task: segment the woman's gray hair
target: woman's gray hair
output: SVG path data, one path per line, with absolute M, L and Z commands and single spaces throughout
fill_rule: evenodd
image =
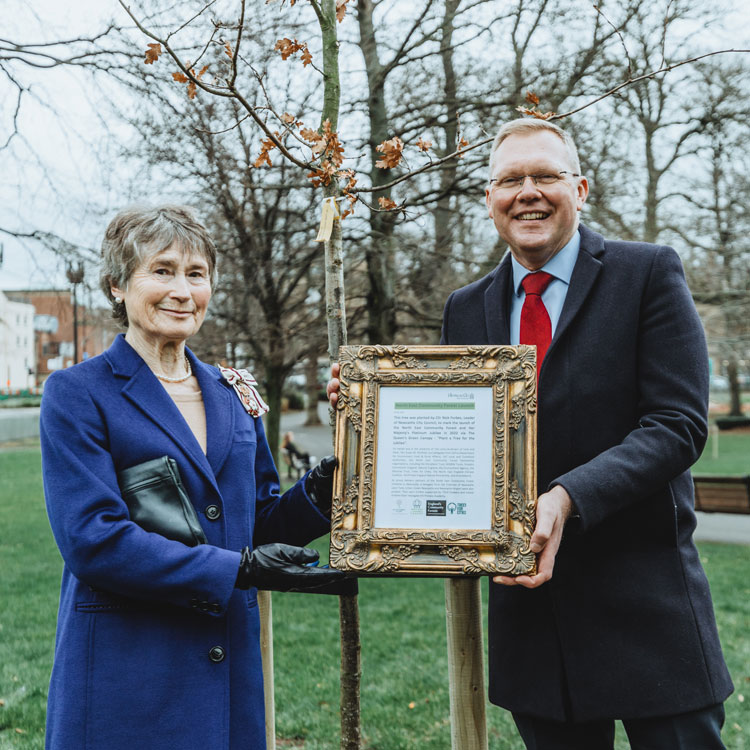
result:
M 581 172 L 580 162 L 575 142 L 570 134 L 552 122 L 539 119 L 521 118 L 507 122 L 501 126 L 492 144 L 489 166 L 490 172 L 489 178 L 492 179 L 492 174 L 495 152 L 503 141 L 513 135 L 530 135 L 545 131 L 550 131 L 559 137 L 564 143 L 570 159 L 570 165 L 577 174 Z
M 128 321 L 125 304 L 116 302 L 111 292 L 111 285 L 125 289 L 135 269 L 148 257 L 175 245 L 186 251 L 196 252 L 204 258 L 208 264 L 211 286 L 215 286 L 217 255 L 215 245 L 204 225 L 198 220 L 191 208 L 185 206 L 165 204 L 156 206 L 132 206 L 122 210 L 114 217 L 106 229 L 101 252 L 100 286 L 112 305 L 113 317 L 127 327 Z

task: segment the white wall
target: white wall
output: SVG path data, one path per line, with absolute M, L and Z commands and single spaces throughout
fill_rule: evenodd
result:
M 35 355 L 34 322 L 35 309 L 33 305 L 9 300 L 0 290 L 0 392 L 11 391 L 29 388 L 34 385 Z

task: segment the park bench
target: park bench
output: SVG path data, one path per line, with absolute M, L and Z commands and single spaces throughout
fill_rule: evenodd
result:
M 695 494 L 695 509 L 699 511 L 744 514 L 750 514 L 750 476 L 721 476 L 693 475 Z
M 302 462 L 292 453 L 288 450 L 281 448 L 281 455 L 284 463 L 287 468 L 287 475 L 291 480 L 293 471 L 296 476 L 296 479 L 299 479 L 303 471 L 306 470 Z

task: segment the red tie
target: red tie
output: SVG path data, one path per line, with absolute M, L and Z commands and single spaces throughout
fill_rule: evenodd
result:
M 542 363 L 551 341 L 551 321 L 547 310 L 542 300 L 541 296 L 554 277 L 548 273 L 541 271 L 529 274 L 521 281 L 526 295 L 521 311 L 520 332 L 520 344 L 537 345 L 537 381 Z

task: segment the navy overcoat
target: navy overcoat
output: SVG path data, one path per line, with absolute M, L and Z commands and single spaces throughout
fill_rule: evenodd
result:
M 242 547 L 276 541 L 302 545 L 328 531 L 329 523 L 305 494 L 302 480 L 280 498 L 278 477 L 260 419 L 251 417 L 218 371 L 187 353 L 203 394 L 207 427 L 207 455 L 200 447 L 169 394 L 121 335 L 105 353 L 48 378 L 42 402 L 41 432 L 44 487 L 50 523 L 64 562 L 54 661 L 48 702 L 47 747 L 54 750 L 225 750 L 265 748 L 264 711 L 256 590 L 234 590 Z M 209 543 L 192 548 L 144 530 L 130 520 L 116 480 L 118 471 L 164 455 L 174 457 Z
M 489 613 L 490 700 L 511 710 L 550 719 L 579 721 L 674 715 L 723 701 L 733 689 L 719 643 L 708 584 L 692 537 L 696 524 L 690 467 L 700 455 L 707 437 L 708 368 L 705 338 L 676 253 L 671 248 L 641 243 L 609 241 L 581 225 L 581 247 L 555 335 L 541 367 L 538 396 L 538 487 L 540 493 L 559 483 L 569 492 L 579 518 L 568 521 L 551 581 L 534 590 L 490 584 Z M 445 306 L 442 344 L 508 344 L 512 273 L 509 255 L 487 276 L 451 294 Z

